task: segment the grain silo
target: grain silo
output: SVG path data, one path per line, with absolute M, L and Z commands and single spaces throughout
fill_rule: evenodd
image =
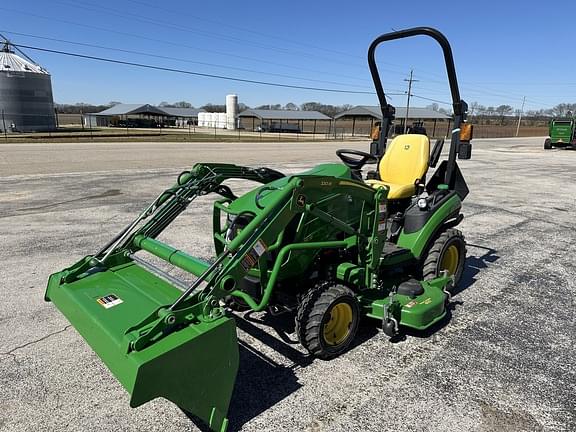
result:
M 226 128 L 231 130 L 236 129 L 236 124 L 238 113 L 238 96 L 234 94 L 226 95 Z
M 5 41 L 0 53 L 0 129 L 10 132 L 25 132 L 50 130 L 55 129 L 56 123 L 50 74 L 44 69 L 29 59 L 16 54 L 9 42 Z

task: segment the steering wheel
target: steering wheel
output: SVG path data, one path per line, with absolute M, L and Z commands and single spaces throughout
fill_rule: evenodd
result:
M 344 164 L 353 169 L 360 169 L 366 164 L 370 164 L 375 163 L 378 161 L 376 157 L 369 153 L 353 149 L 340 149 L 336 151 L 337 156 L 341 159 Z M 359 156 L 362 158 L 354 158 L 349 155 Z

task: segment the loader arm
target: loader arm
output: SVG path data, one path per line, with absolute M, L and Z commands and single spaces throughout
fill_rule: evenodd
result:
M 378 271 L 376 263 L 380 255 L 384 234 L 378 234 L 378 210 L 387 197 L 384 190 L 375 193 L 372 188 L 361 186 L 355 193 L 368 203 L 372 210 L 364 213 L 358 229 L 316 209 L 315 195 L 324 196 L 322 184 L 330 184 L 331 193 L 340 194 L 349 187 L 349 181 L 344 185 L 334 185 L 334 180 L 323 177 L 308 176 L 291 178 L 272 202 L 263 209 L 233 241 L 229 242 L 213 264 L 204 269 L 195 282 L 172 304 L 158 309 L 128 331 L 130 349 L 142 349 L 181 325 L 190 322 L 192 316 L 205 321 L 216 320 L 225 314 L 218 301 L 230 295 L 242 298 L 254 311 L 261 311 L 267 306 L 282 265 L 288 253 L 299 250 L 344 249 L 358 246 L 367 252 L 361 254 L 368 281 L 372 280 L 372 274 Z M 275 259 L 269 277 L 262 281 L 264 289 L 260 299 L 255 299 L 247 293 L 236 289 L 241 279 L 245 277 L 251 269 L 257 266 L 266 268 L 266 253 L 293 218 L 307 212 L 316 215 L 329 224 L 334 225 L 349 236 L 342 240 L 330 240 L 319 242 L 292 243 L 281 248 Z M 175 255 L 168 245 L 138 232 L 134 237 L 130 251 L 142 249 L 185 270 L 195 267 L 195 258 L 181 254 Z
M 265 184 L 283 177 L 285 175 L 269 168 L 253 168 L 228 164 L 197 164 L 189 171 L 184 171 L 178 176 L 176 184 L 163 192 L 129 225 L 109 243 L 95 255 L 95 258 L 102 257 L 102 261 L 119 249 L 133 243 L 135 235 L 144 235 L 151 238 L 155 238 L 180 214 L 185 210 L 196 197 L 215 192 L 227 197 L 233 198 L 232 192 L 228 187 L 220 185 L 225 181 L 231 179 L 240 179 L 249 180 Z M 148 218 L 151 219 L 137 230 L 138 224 Z
M 214 430 L 225 431 L 228 422 L 226 416 L 238 366 L 238 350 L 234 320 L 226 314 L 219 300 L 228 295 L 240 297 L 255 311 L 267 307 L 282 266 L 295 251 L 331 249 L 363 248 L 358 264 L 365 267 L 366 280 L 370 281 L 382 242 L 378 232 L 378 212 L 387 195 L 361 183 L 334 177 L 307 175 L 287 178 L 260 202 L 261 210 L 237 236 L 228 242 L 211 265 L 163 243 L 156 238 L 196 197 L 213 192 L 228 195 L 232 192 L 221 188 L 223 180 L 234 178 L 253 180 L 265 184 L 283 177 L 271 170 L 222 165 L 202 164 L 180 175 L 177 184 L 165 191 L 101 251 L 50 277 L 45 297 L 57 306 L 95 351 L 131 395 L 131 406 L 138 406 L 157 397 L 163 397 L 201 418 Z M 262 296 L 254 297 L 238 289 L 238 284 L 256 265 L 266 271 L 268 251 L 293 219 L 307 213 L 314 215 L 344 233 L 344 238 L 321 241 L 300 240 L 278 248 L 270 272 L 264 271 Z M 143 250 L 199 277 L 182 291 L 142 265 L 142 261 L 133 254 Z M 365 203 L 366 210 L 354 226 L 316 208 L 317 204 L 337 196 L 353 196 Z
M 265 168 L 256 169 L 224 164 L 197 164 L 192 170 L 181 173 L 175 185 L 161 193 L 140 215 L 99 251 L 50 276 L 44 300 L 52 301 L 98 355 L 130 395 L 130 406 L 135 407 L 161 396 L 203 420 L 214 431 L 225 431 L 228 423 L 226 416 L 238 367 L 238 350 L 234 320 L 217 310 L 211 314 L 213 304 L 203 301 L 190 307 L 188 316 L 176 322 L 167 310 L 178 301 L 182 293 L 175 285 L 139 265 L 133 254 L 140 248 L 138 239 L 146 239 L 149 245 L 196 197 L 214 192 L 230 196 L 231 191 L 220 184 L 227 179 L 236 178 L 256 181 L 264 184 L 283 177 L 281 173 Z M 198 273 L 206 270 L 207 264 L 191 257 L 188 262 Z M 163 251 L 174 260 L 180 257 L 174 249 L 164 244 Z M 183 252 L 179 262 L 187 261 L 187 257 Z M 148 340 L 138 340 L 142 336 L 148 336 Z M 166 331 L 158 333 L 154 330 L 162 329 Z

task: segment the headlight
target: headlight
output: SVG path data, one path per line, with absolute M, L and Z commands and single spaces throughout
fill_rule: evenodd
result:
M 422 210 L 426 209 L 428 205 L 426 198 L 419 198 L 417 201 L 417 206 Z

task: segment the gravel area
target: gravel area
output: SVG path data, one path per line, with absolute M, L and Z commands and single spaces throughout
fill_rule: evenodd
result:
M 406 339 L 393 344 L 378 328 L 379 322 L 364 320 L 356 345 L 344 355 L 332 361 L 311 360 L 297 344 L 285 344 L 272 327 L 284 328 L 292 339 L 290 319 L 251 313 L 238 322 L 241 364 L 230 412 L 230 431 L 533 431 L 576 431 L 575 273 L 576 269 L 576 150 L 542 150 L 543 138 L 475 140 L 472 159 L 459 163 L 471 190 L 462 210 L 466 216 L 460 227 L 469 243 L 465 274 L 448 321 L 426 333 L 411 333 Z M 73 328 L 43 295 L 48 275 L 97 250 L 163 189 L 172 183 L 179 172 L 197 162 L 221 161 L 274 168 L 293 173 L 324 161 L 335 161 L 334 149 L 347 147 L 367 150 L 368 142 L 313 142 L 305 143 L 193 143 L 0 144 L 0 293 L 0 431 L 197 431 L 195 423 L 170 402 L 159 399 L 133 410 L 128 406 L 129 397 Z M 173 227 L 165 236 L 200 257 L 210 256 L 210 203 L 205 199 L 192 209 L 191 216 Z

